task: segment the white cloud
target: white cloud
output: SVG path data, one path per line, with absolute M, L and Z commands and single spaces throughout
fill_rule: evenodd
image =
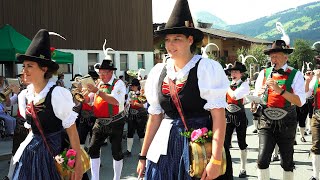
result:
M 261 17 L 270 15 L 277 12 L 292 8 L 311 2 L 320 1 L 318 0 L 261 0 L 199 0 L 188 0 L 190 8 L 192 13 L 199 11 L 207 11 L 216 16 L 220 18 L 229 24 L 236 24 L 246 22 L 257 19 Z M 176 0 L 152 0 L 153 6 L 153 21 L 157 23 L 161 23 L 167 21 L 170 15 Z

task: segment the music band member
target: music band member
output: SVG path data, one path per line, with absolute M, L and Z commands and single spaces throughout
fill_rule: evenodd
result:
M 138 79 L 133 79 L 130 86 L 130 90 L 131 90 L 128 95 L 128 101 L 130 105 L 128 120 L 128 124 L 127 143 L 127 151 L 123 154 L 126 156 L 131 156 L 131 152 L 133 143 L 133 137 L 136 130 L 137 132 L 142 146 L 145 134 L 145 129 L 146 123 L 148 118 L 146 109 L 145 107 L 146 103 L 146 99 L 142 93 L 141 95 L 140 88 L 141 88 L 140 83 Z
M 313 171 L 313 176 L 309 179 L 312 180 L 319 180 L 320 160 L 320 140 L 319 142 L 320 136 L 320 55 L 319 55 L 315 57 L 316 65 L 315 71 L 314 75 L 311 73 L 305 75 L 306 83 L 305 81 L 305 86 L 307 94 L 307 96 L 311 96 L 313 93 L 314 101 L 314 108 L 313 115 L 311 121 L 312 143 L 312 148 L 311 148 Z
M 96 86 L 89 84 L 87 88 L 89 92 L 93 92 L 89 95 L 93 101 L 93 108 L 94 116 L 97 118 L 92 131 L 93 134 L 91 140 L 88 153 L 89 153 L 91 160 L 91 170 L 92 180 L 99 180 L 100 156 L 100 150 L 106 138 L 109 137 L 111 143 L 111 147 L 113 159 L 114 176 L 114 180 L 119 180 L 120 178 L 123 164 L 122 143 L 122 137 L 124 125 L 125 124 L 124 119 L 125 114 L 124 111 L 124 105 L 126 89 L 125 84 L 120 80 L 115 78 L 114 72 L 117 68 L 113 67 L 112 61 L 108 59 L 103 60 L 102 64 L 97 68 L 99 72 L 99 76 L 101 80 Z
M 271 62 L 273 66 L 260 72 L 255 85 L 255 95 L 263 95 L 263 99 L 267 103 L 261 106 L 265 107 L 263 108 L 259 126 L 259 153 L 257 162 L 258 170 L 258 179 L 264 180 L 265 179 L 270 179 L 269 168 L 272 152 L 276 144 L 279 146 L 281 158 L 281 166 L 284 170 L 282 179 L 287 180 L 293 180 L 293 171 L 294 167 L 293 156 L 294 151 L 293 147 L 294 143 L 297 123 L 296 118 L 297 117 L 295 105 L 300 106 L 300 107 L 305 103 L 306 99 L 304 88 L 304 81 L 302 73 L 287 65 L 288 55 L 294 51 L 282 40 L 275 40 L 273 43 L 271 48 L 264 51 L 265 54 L 270 56 Z
M 245 178 L 246 176 L 247 149 L 246 136 L 246 132 L 248 121 L 245 112 L 243 101 L 244 96 L 249 94 L 250 89 L 248 81 L 246 81 L 244 73 L 247 71 L 245 65 L 239 62 L 235 62 L 234 65 L 226 70 L 228 75 L 230 75 L 232 80 L 229 88 L 227 94 L 227 100 L 228 106 L 226 109 L 226 116 L 227 122 L 225 140 L 225 147 L 229 147 L 231 143 L 231 140 L 234 129 L 236 129 L 238 144 L 241 151 L 241 159 L 240 157 L 241 166 L 239 176 L 239 178 Z

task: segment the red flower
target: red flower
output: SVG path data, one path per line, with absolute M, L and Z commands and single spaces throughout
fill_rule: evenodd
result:
M 75 155 L 77 154 L 75 150 L 71 149 L 69 149 L 66 154 L 67 157 L 69 158 L 73 156 L 77 156 Z

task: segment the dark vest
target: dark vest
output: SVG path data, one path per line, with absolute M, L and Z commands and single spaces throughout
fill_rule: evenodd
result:
M 201 98 L 198 83 L 197 71 L 199 63 L 201 59 L 196 63 L 196 65 L 190 71 L 186 82 L 184 85 L 183 89 L 179 92 L 179 96 L 184 114 L 185 118 L 199 116 L 209 116 L 210 112 L 204 109 L 203 108 L 207 101 Z M 160 75 L 158 89 L 159 102 L 161 106 L 164 110 L 166 115 L 170 117 L 171 118 L 178 118 L 180 117 L 178 112 L 170 96 L 171 95 L 166 95 L 162 93 L 162 87 L 163 81 L 165 77 L 167 74 L 166 66 L 165 66 L 162 71 Z
M 52 86 L 54 87 L 51 87 L 45 98 L 44 102 L 38 105 L 33 105 L 35 106 L 35 110 L 37 113 L 38 118 L 43 130 L 44 134 L 47 134 L 57 132 L 63 129 L 62 122 L 62 120 L 61 120 L 55 116 L 51 102 L 52 92 L 56 85 Z M 29 110 L 27 110 L 26 113 L 26 118 L 29 123 L 31 122 L 31 124 L 32 130 L 34 134 L 40 134 L 38 129 L 33 120 Z

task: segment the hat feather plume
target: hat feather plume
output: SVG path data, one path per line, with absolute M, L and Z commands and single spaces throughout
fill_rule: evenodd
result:
M 106 59 L 109 59 L 110 54 L 109 56 L 108 51 L 114 51 L 114 49 L 110 48 L 105 48 L 105 46 L 107 42 L 106 38 L 103 45 L 103 51 Z M 111 58 L 110 59 L 111 61 Z
M 312 62 L 305 62 L 305 63 L 307 66 L 307 71 L 310 71 L 311 70 L 310 65 L 311 64 L 312 66 Z
M 59 37 L 65 40 L 67 39 L 65 38 L 59 34 L 55 32 L 48 32 L 49 35 L 54 35 Z
M 305 67 L 305 63 L 304 60 L 301 68 L 301 72 L 303 75 Z
M 286 33 L 281 22 L 276 22 L 276 27 L 278 31 L 282 33 L 282 35 L 281 40 L 285 41 L 286 45 L 289 46 L 290 46 L 290 38 Z
M 220 51 L 218 45 L 214 43 L 209 43 L 201 50 L 203 50 L 202 55 L 202 57 L 207 58 L 209 57 L 207 51 L 208 47 L 211 46 L 215 46 L 218 50 L 219 51 Z

